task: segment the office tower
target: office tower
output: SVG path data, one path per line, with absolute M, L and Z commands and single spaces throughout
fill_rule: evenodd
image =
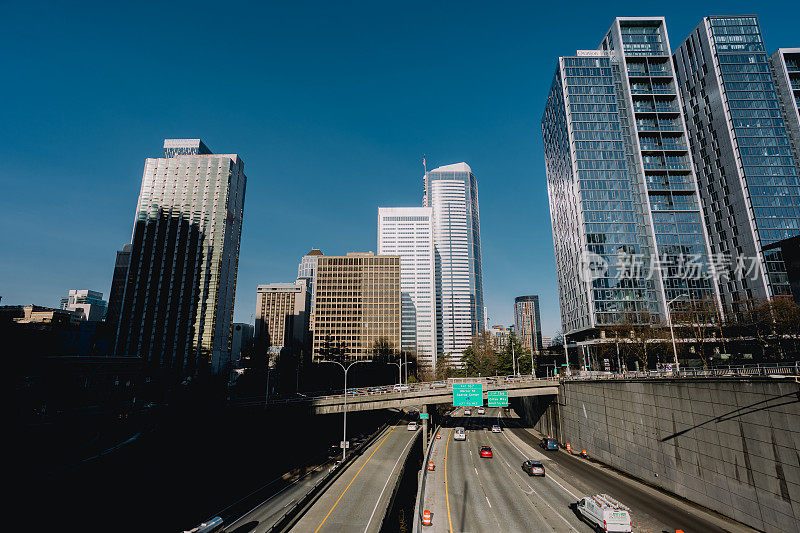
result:
M 378 208 L 378 255 L 400 255 L 401 281 L 401 349 L 406 352 L 416 354 L 419 365 L 434 373 L 437 353 L 436 306 L 432 209 L 428 207 L 398 207 L 394 208 Z
M 597 50 L 579 51 L 575 56 L 559 58 L 543 117 L 542 126 L 563 333 L 585 338 L 597 336 L 598 328 L 626 321 L 641 323 L 666 322 L 669 304 L 677 298 L 705 301 L 716 307 L 718 300 L 711 278 L 707 240 L 701 218 L 698 192 L 670 58 L 669 42 L 663 18 L 617 18 Z
M 92 321 L 101 321 L 105 316 L 107 308 L 107 303 L 103 298 L 103 293 L 91 290 L 80 290 L 74 289 L 69 291 L 67 296 L 62 298 L 60 308 L 64 310 L 74 311 L 81 320 Z
M 462 162 L 437 168 L 425 173 L 423 206 L 432 208 L 436 282 L 437 353 L 449 356 L 451 364 L 460 365 L 463 350 L 470 346 L 472 338 L 484 330 L 484 311 L 478 193 L 476 178 L 467 164 Z
M 317 264 L 317 259 L 324 254 L 318 249 L 312 249 L 303 257 L 298 265 L 298 272 L 297 279 L 305 279 L 308 285 L 308 290 L 311 295 L 309 318 L 308 323 L 310 329 L 313 325 L 314 299 L 314 283 Z
M 552 341 L 552 337 L 550 336 L 542 335 L 542 348 L 549 348 Z
M 105 320 L 108 327 L 108 331 L 111 332 L 111 347 L 113 348 L 115 338 L 122 305 L 130 262 L 131 248 L 131 244 L 124 244 L 123 249 L 116 252 L 116 258 L 108 304 Z
M 278 283 L 258 285 L 257 290 L 257 303 L 255 321 L 255 334 L 258 339 L 266 335 L 269 342 L 271 351 L 277 353 L 287 350 L 299 350 L 304 347 L 308 334 L 308 323 L 310 303 L 310 296 L 306 279 L 299 279 L 293 283 Z
M 313 332 L 313 360 L 318 361 L 331 357 L 342 357 L 365 360 L 373 358 L 376 341 L 385 342 L 396 354 L 401 348 L 400 332 L 401 301 L 400 286 L 400 257 L 377 255 L 370 253 L 349 253 L 345 256 L 319 256 L 316 274 L 314 323 Z
M 142 357 L 150 374 L 162 373 L 179 378 L 227 371 L 230 353 L 231 331 L 246 181 L 243 161 L 235 154 L 212 154 L 200 140 L 166 140 L 164 144 L 165 157 L 146 159 L 131 241 L 129 264 L 116 334 L 115 353 Z
M 770 57 L 770 62 L 772 73 L 776 86 L 778 96 L 792 146 L 796 166 L 800 160 L 800 48 L 780 48 Z
M 492 336 L 492 343 L 495 350 L 500 351 L 504 350 L 508 344 L 511 334 L 513 333 L 512 328 L 500 325 L 494 325 L 486 331 Z
M 533 353 L 537 352 L 543 349 L 539 308 L 539 298 L 537 295 L 517 296 L 514 302 L 515 330 L 517 338 L 525 348 Z
M 240 361 L 242 352 L 252 340 L 254 336 L 254 326 L 246 323 L 234 323 L 232 329 L 231 354 L 230 358 L 232 362 Z
M 726 312 L 738 312 L 750 305 L 751 300 L 791 293 L 779 248 L 766 250 L 765 246 L 800 233 L 800 194 L 797 163 L 793 157 L 788 134 L 757 18 L 753 16 L 729 17 L 706 17 L 677 49 L 674 57 L 705 214 L 705 222 L 720 271 L 719 288 Z

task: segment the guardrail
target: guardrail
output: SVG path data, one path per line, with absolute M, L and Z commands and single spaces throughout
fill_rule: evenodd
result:
M 643 371 L 613 372 L 585 371 L 581 373 L 560 377 L 560 381 L 581 380 L 614 380 L 637 379 L 666 379 L 704 377 L 741 377 L 800 376 L 800 361 L 788 364 L 784 363 L 732 366 L 717 366 L 709 368 L 698 368 L 664 369 Z
M 430 460 L 431 454 L 436 442 L 435 435 L 440 432 L 441 428 L 440 423 L 431 434 L 431 443 L 427 451 L 422 467 L 422 473 L 420 481 L 415 505 L 416 511 L 414 514 L 415 518 L 414 524 L 412 529 L 414 533 L 418 532 L 422 521 L 422 516 L 424 505 L 424 500 L 427 476 L 428 471 L 426 466 Z M 449 417 L 452 411 L 446 415 Z

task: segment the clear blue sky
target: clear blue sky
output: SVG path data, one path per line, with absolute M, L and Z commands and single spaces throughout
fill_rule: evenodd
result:
M 0 90 L 0 293 L 3 304 L 56 305 L 69 288 L 87 288 L 109 292 L 116 250 L 129 240 L 145 157 L 160 157 L 163 138 L 202 138 L 216 153 L 236 152 L 244 159 L 248 183 L 234 320 L 249 322 L 258 283 L 294 280 L 298 259 L 313 246 L 329 254 L 376 249 L 377 206 L 419 205 L 422 193 L 422 153 L 430 167 L 466 160 L 478 175 L 485 292 L 491 323 L 511 323 L 515 295 L 540 294 L 545 335 L 560 328 L 551 233 L 541 146 L 540 117 L 558 56 L 597 46 L 615 16 L 666 16 L 672 44 L 675 48 L 705 15 L 758 13 L 769 49 L 800 45 L 800 2 L 665 2 L 655 11 L 651 3 L 549 2 L 309 2 L 197 3 L 5 3 L 0 21 L 0 60 L 4 75 Z

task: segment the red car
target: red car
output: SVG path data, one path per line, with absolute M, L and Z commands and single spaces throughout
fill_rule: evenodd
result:
M 480 457 L 485 458 L 492 458 L 493 456 L 492 450 L 490 447 L 486 446 L 482 446 L 480 449 Z

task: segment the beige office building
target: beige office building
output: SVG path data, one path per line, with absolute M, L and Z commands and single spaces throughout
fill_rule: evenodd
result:
M 266 333 L 269 337 L 271 352 L 277 352 L 289 348 L 301 348 L 305 341 L 307 332 L 310 296 L 306 279 L 300 279 L 293 283 L 276 283 L 257 286 L 257 304 L 255 326 L 255 333 L 257 337 Z
M 316 278 L 313 297 L 315 301 L 313 335 L 313 359 L 318 362 L 328 356 L 327 351 L 331 346 L 343 346 L 345 357 L 353 359 L 371 359 L 374 342 L 384 337 L 393 349 L 399 352 L 400 348 L 401 323 L 400 256 L 378 255 L 371 253 L 349 253 L 345 256 L 318 256 Z

